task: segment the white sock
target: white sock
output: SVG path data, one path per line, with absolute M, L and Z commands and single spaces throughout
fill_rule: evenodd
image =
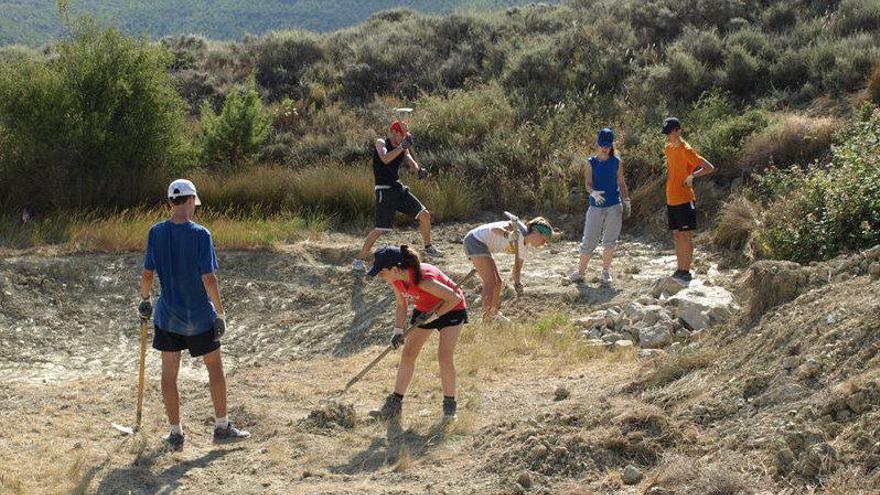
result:
M 227 428 L 229 423 L 228 418 L 227 416 L 223 416 L 225 417 L 215 419 L 215 427 L 218 428 Z
M 177 425 L 170 425 L 170 431 L 172 434 L 183 435 L 183 430 L 181 425 L 179 424 L 175 424 Z

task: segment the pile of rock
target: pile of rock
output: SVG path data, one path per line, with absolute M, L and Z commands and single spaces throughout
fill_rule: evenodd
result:
M 705 285 L 696 281 L 687 288 L 675 282 L 673 286 L 662 278 L 655 286 L 654 296 L 646 296 L 631 302 L 624 307 L 616 306 L 594 312 L 575 321 L 582 334 L 591 345 L 623 348 L 636 345 L 643 350 L 663 349 L 674 343 L 686 340 L 694 333 L 702 331 L 711 326 L 725 322 L 740 309 L 730 292 L 721 287 Z M 655 353 L 643 352 L 647 356 Z

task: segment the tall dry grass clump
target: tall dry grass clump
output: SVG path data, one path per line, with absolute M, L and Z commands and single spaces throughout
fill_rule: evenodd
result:
M 841 122 L 831 117 L 811 117 L 803 115 L 790 114 L 783 117 L 780 121 L 754 136 L 745 143 L 740 156 L 739 164 L 742 169 L 748 172 L 757 172 L 769 166 L 807 165 L 829 152 L 834 133 L 842 127 Z
M 760 217 L 759 206 L 743 196 L 739 196 L 722 205 L 716 228 L 712 231 L 711 242 L 716 248 L 743 256 L 751 261 L 761 254 L 760 246 L 755 239 L 760 227 Z

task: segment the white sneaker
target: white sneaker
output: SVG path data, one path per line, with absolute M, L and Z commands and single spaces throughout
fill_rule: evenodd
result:
M 613 279 L 611 274 L 610 271 L 603 271 L 602 276 L 602 282 L 607 285 L 611 283 Z
M 357 259 L 355 259 L 352 264 L 352 270 L 355 271 L 366 271 L 366 266 L 363 260 Z
M 576 283 L 581 282 L 584 280 L 584 276 L 578 271 L 577 270 L 570 273 L 568 277 L 571 282 Z

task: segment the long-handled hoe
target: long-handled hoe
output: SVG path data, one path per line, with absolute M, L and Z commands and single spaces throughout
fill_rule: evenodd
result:
M 393 346 L 389 344 L 382 352 L 361 371 L 350 380 L 349 380 L 344 389 L 339 393 L 344 393 L 352 386 L 359 381 L 386 356 L 393 350 Z M 457 285 L 460 287 L 470 280 L 476 273 L 476 269 L 472 269 Z M 404 331 L 403 336 L 405 337 L 416 328 L 420 325 L 418 323 L 412 325 Z M 436 311 L 442 304 L 442 302 L 432 309 L 432 312 Z
M 146 349 L 147 339 L 148 319 L 141 318 L 140 333 L 140 359 L 139 366 L 138 389 L 136 416 L 135 426 L 133 428 L 124 426 L 116 423 L 110 423 L 113 428 L 127 435 L 131 435 L 139 431 L 141 426 L 143 405 L 145 378 L 145 369 Z

